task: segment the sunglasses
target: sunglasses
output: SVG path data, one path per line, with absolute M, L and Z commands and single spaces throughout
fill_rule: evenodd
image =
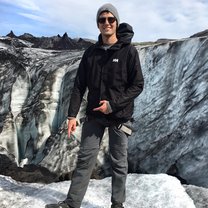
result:
M 98 19 L 98 23 L 103 24 L 106 22 L 107 19 L 108 23 L 112 24 L 113 23 L 117 20 L 116 19 L 115 17 L 110 17 L 104 18 L 106 17 L 102 17 Z

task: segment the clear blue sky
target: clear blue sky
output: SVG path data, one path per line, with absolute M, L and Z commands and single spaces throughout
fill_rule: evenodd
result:
M 17 36 L 27 32 L 35 36 L 51 36 L 59 34 L 63 35 L 66 31 L 71 38 L 83 37 L 96 40 L 99 33 L 95 20 L 97 9 L 102 5 L 109 2 L 113 4 L 117 7 L 120 16 L 121 22 L 126 22 L 132 25 L 135 33 L 133 41 L 153 41 L 162 38 L 171 38 L 175 39 L 188 37 L 198 32 L 208 29 L 208 0 L 128 0 L 113 0 L 111 1 L 95 0 L 16 0 L 0 0 L 0 36 L 3 36 L 7 34 L 12 30 Z

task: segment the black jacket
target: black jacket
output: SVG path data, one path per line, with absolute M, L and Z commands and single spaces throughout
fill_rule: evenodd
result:
M 144 82 L 139 59 L 138 53 L 135 47 L 131 45 L 131 40 L 134 34 L 131 26 L 126 23 L 121 23 L 118 29 L 117 34 L 118 42 L 105 51 L 102 45 L 101 34 L 97 43 L 89 47 L 85 52 L 83 56 L 78 69 L 70 102 L 68 113 L 68 117 L 76 117 L 79 110 L 82 99 L 87 87 L 89 91 L 87 99 L 88 102 L 86 110 L 86 114 L 90 116 L 101 117 L 107 117 L 108 119 L 125 121 L 130 119 L 132 117 L 134 105 L 134 100 L 142 91 Z M 92 109 L 99 106 L 100 100 L 108 100 L 113 111 L 113 112 L 107 115 L 97 111 L 93 111 Z

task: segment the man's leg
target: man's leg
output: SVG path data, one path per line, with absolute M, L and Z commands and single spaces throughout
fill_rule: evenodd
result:
M 126 179 L 128 170 L 127 153 L 128 142 L 128 138 L 124 132 L 116 127 L 117 126 L 113 126 L 109 127 L 109 144 L 110 156 L 112 171 L 112 195 L 111 199 L 112 203 L 121 203 L 121 204 L 125 201 L 126 195 L 125 196 L 126 187 Z
M 74 208 L 79 208 L 86 192 L 92 172 L 96 162 L 98 152 L 99 152 L 100 143 L 104 133 L 105 128 L 94 120 L 91 120 L 87 121 L 83 124 L 81 140 L 80 149 L 78 155 L 78 159 L 76 168 L 72 176 L 72 179 L 70 188 L 66 199 L 65 202 Z

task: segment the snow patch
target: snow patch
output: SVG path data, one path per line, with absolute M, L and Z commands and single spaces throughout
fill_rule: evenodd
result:
M 152 175 L 129 174 L 127 180 L 127 198 L 125 204 L 124 203 L 125 208 L 189 208 L 196 208 L 191 198 L 186 193 L 184 188 L 176 178 L 164 174 Z M 42 208 L 49 203 L 56 203 L 61 200 L 65 199 L 70 183 L 70 181 L 48 184 L 49 185 L 31 183 L 33 184 L 16 182 L 9 177 L 4 176 L 0 176 L 0 206 L 3 208 Z M 111 178 L 109 177 L 101 180 L 96 180 L 94 179 L 90 181 L 88 189 L 82 204 L 81 208 L 103 208 L 110 207 L 111 191 Z

